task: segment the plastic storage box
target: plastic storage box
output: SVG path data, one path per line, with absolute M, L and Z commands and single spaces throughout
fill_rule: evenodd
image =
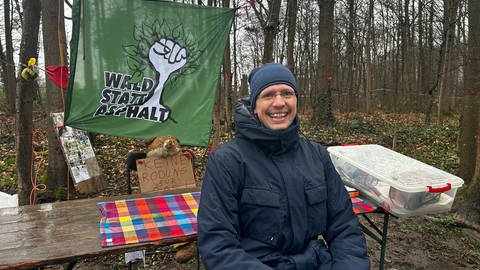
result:
M 463 179 L 414 159 L 379 145 L 370 145 L 338 146 L 327 147 L 327 149 L 337 170 L 345 184 L 358 189 L 360 193 L 372 200 L 393 215 L 401 217 L 449 211 L 453 203 L 458 188 L 463 185 Z

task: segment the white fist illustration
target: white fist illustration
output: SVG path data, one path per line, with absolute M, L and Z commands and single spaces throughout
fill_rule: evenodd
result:
M 174 40 L 163 38 L 158 41 L 154 43 L 151 47 L 149 51 L 149 60 L 160 75 L 165 81 L 169 76 L 170 74 L 176 71 L 185 65 L 187 61 L 187 53 L 186 49 L 182 47 L 177 43 Z

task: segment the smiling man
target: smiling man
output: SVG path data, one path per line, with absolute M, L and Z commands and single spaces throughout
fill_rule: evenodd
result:
M 206 269 L 242 269 L 293 269 L 301 270 L 318 269 L 355 269 L 366 270 L 370 268 L 364 236 L 359 227 L 358 219 L 353 212 L 349 196 L 326 151 L 321 145 L 299 136 L 300 121 L 297 116 L 298 87 L 292 72 L 281 64 L 269 63 L 254 69 L 249 76 L 250 98 L 239 100 L 236 106 L 235 119 L 236 134 L 234 139 L 218 147 L 209 157 L 203 184 L 198 216 L 199 248 Z

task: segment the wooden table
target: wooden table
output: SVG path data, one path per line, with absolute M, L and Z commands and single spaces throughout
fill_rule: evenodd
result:
M 74 200 L 59 202 L 0 209 L 0 269 L 19 269 L 74 262 L 79 259 L 106 254 L 121 254 L 127 252 L 194 240 L 196 235 L 114 247 L 101 247 L 99 226 L 101 214 L 95 203 L 102 201 L 112 201 L 129 197 L 150 196 L 197 191 L 196 189 L 183 189 L 167 192 L 162 192 L 124 196 L 108 197 L 89 199 Z
M 102 215 L 96 205 L 97 202 L 106 201 L 112 201 L 126 198 L 141 197 L 197 191 L 199 190 L 190 188 L 164 192 L 75 200 L 10 208 L 0 209 L 0 269 L 22 269 L 55 264 L 70 263 L 70 267 L 79 259 L 107 254 L 121 254 L 132 251 L 195 240 L 197 235 L 141 243 L 110 247 L 101 247 L 99 223 Z M 380 265 L 379 269 L 382 270 L 386 247 L 389 214 L 376 207 L 375 211 L 357 213 L 365 217 L 374 230 L 369 230 L 367 226 L 361 225 L 363 231 L 377 241 L 381 246 Z M 381 230 L 365 215 L 375 212 L 384 214 L 384 221 Z

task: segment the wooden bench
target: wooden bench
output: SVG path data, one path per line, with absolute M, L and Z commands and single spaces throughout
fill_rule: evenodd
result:
M 106 201 L 111 201 L 128 198 L 182 193 L 195 191 L 199 189 L 188 188 L 169 191 L 151 193 L 76 200 L 0 209 L 0 269 L 24 269 L 49 265 L 69 263 L 67 268 L 71 268 L 79 259 L 109 254 L 122 254 L 127 252 L 192 241 L 196 239 L 196 235 L 187 236 L 142 243 L 110 247 L 101 247 L 99 223 L 102 215 L 96 205 L 97 202 Z M 385 256 L 389 214 L 377 207 L 367 212 L 355 210 L 357 214 L 365 217 L 374 230 L 369 230 L 367 226 L 361 225 L 365 233 L 375 239 L 381 246 L 380 265 L 379 269 L 383 269 L 383 261 Z M 379 213 L 384 215 L 383 226 L 379 228 L 365 215 L 370 213 Z

